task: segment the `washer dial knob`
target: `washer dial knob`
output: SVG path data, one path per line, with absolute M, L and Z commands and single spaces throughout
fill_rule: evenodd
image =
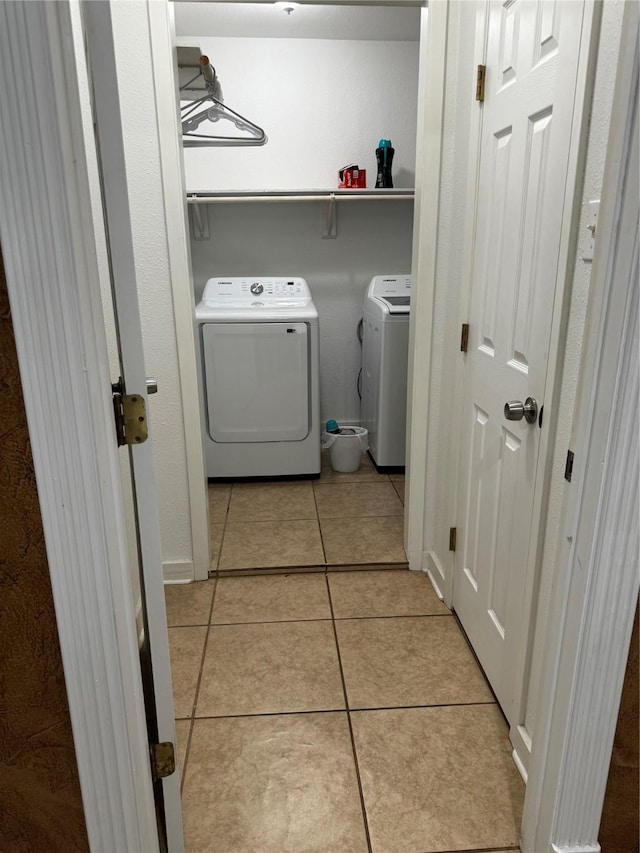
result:
M 251 284 L 250 289 L 251 293 L 255 295 L 259 295 L 263 292 L 264 288 L 262 284 L 258 282 L 254 282 L 256 283 Z

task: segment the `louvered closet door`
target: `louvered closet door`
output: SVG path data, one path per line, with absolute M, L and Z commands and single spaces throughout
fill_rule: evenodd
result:
M 535 551 L 531 538 L 535 519 L 541 510 L 539 464 L 541 429 L 537 423 L 505 420 L 504 402 L 532 397 L 545 404 L 545 388 L 558 268 L 564 207 L 583 8 L 582 2 L 542 2 L 514 0 L 490 5 L 486 59 L 487 71 L 482 134 L 471 301 L 469 350 L 466 359 L 463 442 L 461 456 L 454 606 L 508 718 L 514 696 L 513 657 L 527 640 L 522 630 L 529 601 L 524 601 L 528 572 L 534 571 Z

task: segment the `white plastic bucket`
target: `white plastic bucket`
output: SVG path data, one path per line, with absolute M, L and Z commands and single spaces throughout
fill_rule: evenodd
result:
M 346 434 L 334 434 L 324 433 L 323 438 L 323 446 L 328 447 L 331 465 L 334 471 L 344 473 L 357 471 L 360 467 L 362 454 L 368 449 L 368 431 L 364 428 L 352 426 L 342 426 L 344 430 L 348 429 L 353 432 Z

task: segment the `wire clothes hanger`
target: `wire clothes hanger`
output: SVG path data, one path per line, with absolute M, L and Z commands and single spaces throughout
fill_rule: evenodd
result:
M 205 95 L 181 106 L 181 119 L 184 147 L 219 146 L 259 146 L 267 143 L 267 135 L 262 128 L 224 104 L 220 84 L 214 68 L 206 56 L 200 56 L 200 73 L 181 88 L 188 86 L 202 73 L 207 91 Z M 237 129 L 248 134 L 247 136 L 234 136 L 197 132 L 204 122 L 216 123 L 221 120 L 228 121 L 234 124 Z

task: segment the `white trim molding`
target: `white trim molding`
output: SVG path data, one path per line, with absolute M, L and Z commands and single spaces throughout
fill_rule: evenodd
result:
M 552 843 L 551 850 L 555 853 L 600 853 L 601 849 L 600 845 L 580 845 L 560 846 Z
M 413 288 L 409 343 L 407 427 L 407 495 L 405 507 L 405 546 L 410 568 L 417 571 L 425 568 L 423 561 L 424 542 L 429 396 L 429 380 L 431 369 L 431 340 L 435 287 L 437 235 L 439 211 L 442 129 L 444 113 L 444 92 L 449 0 L 431 0 L 429 8 L 422 11 L 418 107 L 412 271 Z
M 182 561 L 163 562 L 162 566 L 164 583 L 179 583 L 190 582 L 196 579 L 194 571 L 194 562 L 190 560 L 180 560 Z
M 425 551 L 423 559 L 424 571 L 428 576 L 437 596 L 441 601 L 445 602 L 444 589 L 446 578 L 445 572 L 435 551 Z
M 552 843 L 551 850 L 555 853 L 600 853 L 601 849 L 600 845 L 578 845 L 560 846 Z
M 202 436 L 194 322 L 194 305 L 184 171 L 176 107 L 177 89 L 174 77 L 174 61 L 168 3 L 148 0 L 147 7 L 155 89 L 155 97 L 164 200 L 164 212 L 171 279 L 184 428 L 193 562 L 191 577 L 197 580 L 207 580 L 210 560 L 208 495 Z
M 158 837 L 151 779 L 135 617 L 129 581 L 127 541 L 110 391 L 110 379 L 82 122 L 81 98 L 78 79 L 82 71 L 73 52 L 81 14 L 77 0 L 62 3 L 0 2 L 0 114 L 0 232 L 57 619 L 89 843 L 92 851 L 158 850 Z M 28 63 L 37 55 L 37 73 Z
M 581 400 L 576 423 L 574 475 L 566 516 L 564 538 L 559 550 L 557 578 L 549 624 L 542 702 L 545 711 L 535 738 L 524 813 L 522 850 L 528 853 L 543 851 L 599 851 L 598 834 L 620 699 L 639 586 L 640 535 L 638 530 L 640 459 L 637 428 L 640 379 L 638 356 L 638 122 L 638 6 L 630 2 L 626 8 L 592 273 L 589 322 L 581 382 Z

